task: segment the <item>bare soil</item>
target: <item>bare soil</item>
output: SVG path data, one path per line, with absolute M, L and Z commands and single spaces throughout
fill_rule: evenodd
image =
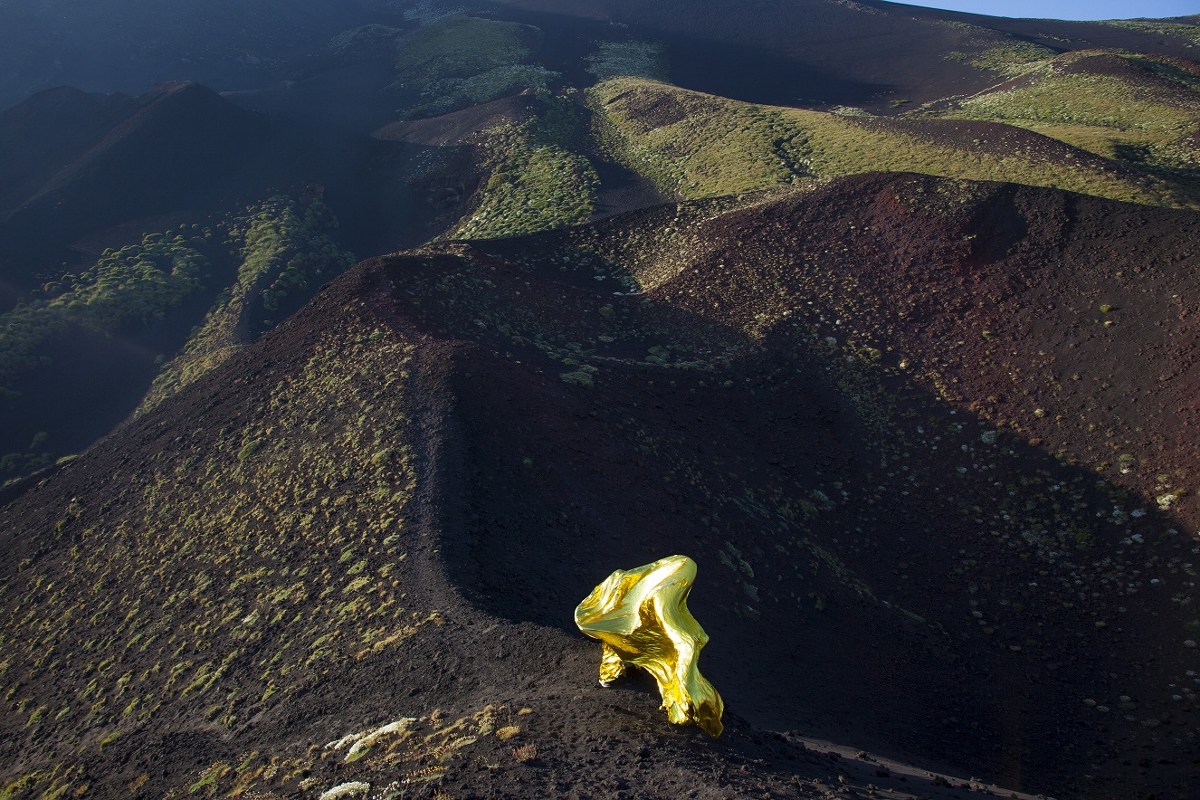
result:
M 30 735 L 19 712 L 3 714 L 6 777 L 45 768 L 48 749 L 69 753 L 96 796 L 157 795 L 193 784 L 214 762 L 236 763 L 251 751 L 304 760 L 305 772 L 253 785 L 266 795 L 303 797 L 347 780 L 406 781 L 412 796 L 506 797 L 951 797 L 996 790 L 1091 798 L 1187 797 L 1195 767 L 1197 649 L 1184 646 L 1194 586 L 1196 449 L 1170 432 L 1195 423 L 1194 327 L 1177 297 L 1193 296 L 1195 216 L 1037 190 L 908 176 L 869 176 L 729 211 L 714 203 L 631 213 L 559 234 L 416 251 L 363 264 L 242 355 L 12 501 L 1 513 L 5 615 L 15 620 L 34 587 L 75 580 L 67 568 L 95 525 L 142 540 L 138 495 L 120 488 L 145 481 L 143 464 L 184 477 L 230 428 L 271 424 L 262 403 L 303 371 L 329 337 L 414 345 L 402 395 L 364 383 L 372 407 L 395 408 L 416 455 L 417 483 L 399 532 L 406 555 L 394 572 L 414 613 L 440 616 L 382 657 L 334 663 L 295 691 L 244 709 L 231 729 L 204 719 L 206 706 L 236 688 L 252 699 L 271 637 L 251 642 L 205 698 L 179 697 L 105 747 L 65 745 L 78 731 L 52 725 Z M 667 724 L 644 676 L 603 691 L 594 683 L 599 651 L 570 625 L 572 607 L 610 571 L 681 551 L 701 568 L 690 606 L 712 638 L 700 666 L 727 700 L 729 733 L 717 741 Z M 481 734 L 452 758 L 346 763 L 327 743 L 400 717 L 466 719 L 489 704 L 521 730 L 512 741 Z M 78 692 L 58 672 L 84 667 L 68 649 L 48 671 L 15 649 L 5 681 L 54 708 Z M 614 293 L 611 272 L 648 231 L 659 234 L 658 281 L 641 294 Z M 1163 514 L 1148 497 L 1160 470 L 1189 495 Z M 1128 475 L 1096 463 L 1112 438 L 1134 458 Z M 572 341 L 580 363 L 597 365 L 591 386 L 563 378 Z M 1105 327 L 1093 306 L 1112 292 L 1117 325 Z M 360 496 L 351 483 L 321 490 L 332 504 Z M 120 667 L 135 675 L 151 666 L 127 648 Z M 337 438 L 347 416 L 338 410 L 325 434 Z M 331 410 L 290 410 L 318 421 Z M 225 603 L 220 583 L 205 602 Z M 267 514 L 260 536 L 276 537 Z

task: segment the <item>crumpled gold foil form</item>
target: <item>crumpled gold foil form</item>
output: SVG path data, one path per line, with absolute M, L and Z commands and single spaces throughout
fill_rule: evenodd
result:
M 697 663 L 700 650 L 710 639 L 688 610 L 686 602 L 697 571 L 696 563 L 686 556 L 674 555 L 632 570 L 617 570 L 591 592 L 575 609 L 575 622 L 583 633 L 602 642 L 600 684 L 605 687 L 623 674 L 629 664 L 645 669 L 656 679 L 670 722 L 680 725 L 694 723 L 711 736 L 719 736 L 722 731 L 723 702 L 717 691 L 699 672 Z

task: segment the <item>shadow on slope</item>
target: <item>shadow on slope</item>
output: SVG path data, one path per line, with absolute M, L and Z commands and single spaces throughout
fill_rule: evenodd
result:
M 1095 47 L 1127 48 L 1134 51 L 1192 57 L 1194 43 L 1185 28 L 1179 35 L 1164 35 L 1131 27 L 1046 20 L 1009 20 L 880 2 L 839 2 L 835 0 L 802 0 L 785 4 L 765 2 L 642 3 L 631 0 L 494 0 L 491 4 L 501 16 L 531 20 L 548 31 L 609 24 L 614 28 L 608 38 L 638 37 L 664 41 L 669 45 L 673 80 L 681 86 L 743 100 L 784 105 L 823 103 L 864 105 L 885 111 L 891 98 L 920 103 L 982 90 L 995 83 L 995 74 L 969 66 L 960 56 L 1034 41 L 1049 52 Z
M 455 390 L 463 427 L 465 540 L 446 543 L 456 581 L 485 609 L 550 625 L 567 625 L 573 605 L 610 570 L 682 550 L 706 565 L 692 605 L 717 643 L 705 654 L 706 670 L 734 706 L 770 727 L 816 729 L 886 751 L 905 740 L 910 750 L 1014 787 L 1118 797 L 1139 785 L 1180 781 L 1175 754 L 1144 758 L 1163 744 L 1145 723 L 1164 715 L 1194 731 L 1194 693 L 1170 699 L 1194 661 L 1177 601 L 1189 596 L 1191 540 L 1164 518 L 1129 512 L 1138 499 L 1026 442 L 1021 432 L 969 414 L 966 385 L 948 405 L 927 370 L 950 356 L 945 337 L 977 336 L 960 296 L 927 273 L 989 281 L 1022 274 L 1026 263 L 1074 234 L 1037 228 L 1038 205 L 1063 198 L 1053 192 L 1002 191 L 911 178 L 846 180 L 814 195 L 707 218 L 697 207 L 541 238 L 481 243 L 452 259 L 415 256 L 395 261 L 389 271 L 399 301 L 437 335 L 482 342 L 458 355 Z M 645 294 L 597 292 L 616 272 L 650 277 Z M 863 244 L 830 250 L 830 242 L 852 243 L 857 228 L 876 243 L 903 235 L 897 258 Z M 638 261 L 639 246 L 657 236 L 671 268 Z M 1174 590 L 1143 592 L 1144 557 Z M 908 289 L 877 295 L 869 276 L 881 270 Z M 1061 287 L 1028 278 L 1030 295 L 1062 300 Z M 890 205 L 928 192 L 926 207 Z M 904 336 L 910 301 L 921 307 Z M 1143 766 L 1134 778 L 1121 759 Z
M 542 237 L 440 246 L 370 262 L 332 284 L 303 312 L 2 510 L 4 685 L 14 704 L 0 715 L 6 781 L 37 772 L 38 790 L 93 782 L 98 793 L 239 786 L 284 794 L 361 778 L 376 786 L 426 776 L 456 794 L 542 791 L 676 796 L 728 782 L 733 790 L 819 797 L 812 759 L 732 723 L 731 747 L 666 727 L 644 683 L 606 693 L 593 686 L 597 649 L 569 631 L 572 606 L 609 571 L 684 551 L 702 565 L 691 605 L 712 637 L 702 665 L 737 713 L 760 725 L 870 744 L 1021 787 L 1097 798 L 1187 792 L 1197 696 L 1187 681 L 1198 650 L 1186 646 L 1193 540 L 1094 473 L 1045 453 L 1019 429 L 972 415 L 969 397 L 948 399 L 957 348 L 993 282 L 1028 300 L 1075 290 L 1031 271 L 1049 250 L 1093 247 L 1080 220 L 1061 228 L 1047 207 L 1091 208 L 1099 229 L 1130 212 L 1178 229 L 1189 216 L 1020 189 L 902 176 L 870 176 L 738 209 L 717 201 L 656 209 Z M 333 743 L 406 716 L 421 735 L 386 737 L 369 758 L 347 764 Z M 1186 272 L 1178 266 L 1151 293 L 1156 298 Z M 1029 369 L 1023 349 L 1019 361 L 970 369 Z M 50 766 L 45 750 L 73 754 Z
M 379 791 L 444 789 L 456 796 L 610 795 L 628 790 L 647 797 L 710 796 L 768 790 L 781 797 L 815 797 L 834 784 L 927 787 L 932 796 L 953 796 L 921 775 L 889 777 L 875 762 L 847 762 L 756 731 L 731 714 L 727 736 L 714 744 L 693 729 L 669 730 L 645 681 L 632 680 L 610 692 L 594 686 L 595 646 L 551 628 L 507 622 L 467 606 L 444 578 L 441 551 L 458 539 L 459 425 L 449 384 L 462 345 L 432 337 L 396 315 L 382 264 L 358 269 L 324 290 L 307 309 L 148 415 L 131 423 L 0 511 L 0 578 L 5 654 L 0 679 L 14 701 L 2 711 L 3 784 L 16 795 L 87 790 L 96 796 L 212 794 L 286 796 L 364 779 Z M 374 730 L 369 759 L 347 758 L 345 736 Z M 61 756 L 48 762 L 46 746 Z
M 70 161 L 33 195 L 10 214 L 10 221 L 45 236 L 67 240 L 129 220 L 184 208 L 205 208 L 215 200 L 224 178 L 235 175 L 254 158 L 268 137 L 265 124 L 204 87 L 186 83 L 166 86 L 142 98 L 137 110 L 106 131 L 104 138 L 75 161 Z

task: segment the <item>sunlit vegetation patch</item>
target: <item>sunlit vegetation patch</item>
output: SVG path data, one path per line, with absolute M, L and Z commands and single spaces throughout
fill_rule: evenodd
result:
M 483 103 L 523 89 L 545 89 L 560 77 L 559 73 L 548 70 L 540 65 L 514 64 L 497 67 L 481 74 L 462 79 L 450 79 L 440 82 L 432 94 L 437 94 L 436 98 L 424 103 L 414 110 L 413 114 L 434 114 L 447 112 L 459 107 Z
M 397 66 L 399 83 L 416 87 L 421 90 L 421 102 L 407 113 L 413 116 L 443 113 L 463 106 L 485 102 L 522 88 L 545 88 L 560 76 L 539 65 L 526 62 L 542 41 L 541 31 L 532 26 L 465 16 L 454 16 L 436 22 L 417 31 L 401 43 Z
M 613 42 L 599 42 L 597 51 L 587 57 L 588 66 L 587 71 L 599 80 L 605 80 L 613 77 L 626 76 L 640 77 L 660 81 L 667 81 L 669 77 L 669 67 L 665 44 L 658 42 L 637 41 Z
M 1193 23 L 1158 20 L 1115 20 L 1103 22 L 1102 24 L 1163 36 L 1163 35 L 1179 37 L 1200 44 L 1200 26 L 1194 23 L 1200 18 L 1192 16 Z
M 1010 77 L 1022 74 L 1034 65 L 1055 55 L 1051 49 L 1026 41 L 996 30 L 957 21 L 935 20 L 932 24 L 955 29 L 966 36 L 962 44 L 970 48 L 970 52 L 954 51 L 945 56 L 950 60 L 966 62 L 979 69 L 992 71 Z
M 477 205 L 453 233 L 453 238 L 490 238 L 537 232 L 584 222 L 594 210 L 598 177 L 588 159 L 568 149 L 579 120 L 573 106 L 568 100 L 543 96 L 542 111 L 538 116 L 519 124 L 511 123 L 483 132 L 483 168 L 491 174 L 477 197 Z
M 1016 77 L 1044 64 L 1055 55 L 1054 51 L 1040 45 L 1023 41 L 1014 41 L 990 48 L 970 59 L 971 66 L 996 72 L 1008 77 Z
M 1167 62 L 1141 56 L 1090 51 L 1068 54 L 1033 67 L 1021 83 L 995 91 L 988 91 L 962 101 L 949 117 L 997 121 L 1033 130 L 1081 149 L 1137 167 L 1187 171 L 1200 169 L 1200 156 L 1195 138 L 1200 129 L 1200 77 Z
M 614 158 L 655 182 L 662 193 L 678 199 L 694 199 L 791 186 L 809 178 L 829 178 L 875 171 L 905 171 L 963 179 L 1003 181 L 1058 188 L 1120 200 L 1153 204 L 1174 204 L 1170 188 L 1147 178 L 1132 178 L 1117 171 L 1025 148 L 1007 152 L 990 149 L 985 141 L 970 145 L 939 142 L 902 118 L 884 123 L 874 119 L 800 109 L 757 106 L 644 80 L 620 78 L 600 83 L 589 92 L 601 144 Z
M 45 541 L 45 556 L 21 564 L 0 591 L 0 694 L 24 723 L 28 754 L 43 752 L 39 743 L 53 741 L 60 776 L 138 730 L 165 717 L 181 725 L 217 725 L 227 728 L 313 685 L 331 668 L 377 657 L 441 618 L 435 610 L 416 611 L 403 602 L 399 580 L 406 547 L 405 511 L 415 483 L 415 457 L 409 447 L 406 390 L 411 344 L 363 319 L 351 319 L 312 344 L 304 365 L 260 386 L 243 421 L 214 431 L 200 422 L 177 443 L 178 460 L 139 462 L 117 470 L 97 496 L 121 508 L 118 515 L 87 507 L 88 500 L 73 500 L 60 509 L 57 525 L 19 534 Z M 217 784 L 229 773 L 218 769 L 206 779 Z
M 112 334 L 123 324 L 133 321 L 148 322 L 162 317 L 166 311 L 199 287 L 210 263 L 200 250 L 205 244 L 205 235 L 195 228 L 179 232 L 153 233 L 144 236 L 142 242 L 116 251 L 108 250 L 92 268 L 78 275 L 68 274 L 56 281 L 46 283 L 33 298 L 0 317 L 0 391 L 8 392 L 13 380 L 25 371 L 41 363 L 36 353 L 40 345 L 74 325 L 102 335 Z
M 289 295 L 307 292 L 315 282 L 330 279 L 356 263 L 353 254 L 341 249 L 331 237 L 338 224 L 329 207 L 316 196 L 300 201 L 280 195 L 247 209 L 230 231 L 230 244 L 236 248 L 242 260 L 236 282 L 224 291 L 179 355 L 166 364 L 154 382 L 139 412 L 143 413 L 209 371 L 252 340 L 257 332 L 251 316 L 257 311 L 275 312 Z
M 808 174 L 802 131 L 786 123 L 780 109 L 757 106 L 638 79 L 618 78 L 599 83 L 589 93 L 601 146 L 616 159 L 653 181 L 664 195 L 681 199 L 695 199 L 788 185 Z

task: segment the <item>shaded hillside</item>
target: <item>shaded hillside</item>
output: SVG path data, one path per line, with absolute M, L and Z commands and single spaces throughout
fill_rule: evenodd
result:
M 0 449 L 0 481 L 10 483 L 58 459 L 80 451 L 122 422 L 139 406 L 156 402 L 215 366 L 302 305 L 320 285 L 352 265 L 356 259 L 333 240 L 338 221 L 316 193 L 309 191 L 297 199 L 278 194 L 222 221 L 199 217 L 214 228 L 193 223 L 141 236 L 138 242 L 115 249 L 106 248 L 99 259 L 87 258 L 71 272 L 65 266 L 0 317 Z
M 1011 20 L 880 2 L 848 2 L 841 0 L 797 0 L 788 3 L 756 2 L 657 2 L 651 4 L 630 0 L 493 0 L 492 6 L 536 12 L 548 29 L 555 17 L 599 21 L 630 27 L 638 36 L 664 41 L 670 46 L 673 80 L 685 87 L 748 101 L 784 105 L 832 103 L 886 107 L 886 101 L 897 98 L 920 103 L 958 94 L 977 92 L 995 81 L 990 74 L 964 63 L 977 55 L 1031 43 L 1052 53 L 1103 46 L 1194 58 L 1195 26 L 1179 25 L 1167 31 L 1098 23 L 1077 23 L 1048 20 Z
M 1044 360 L 1070 360 L 1092 282 L 1111 284 L 1113 267 L 1134 277 L 1107 313 L 1138 315 L 1077 337 L 1127 363 L 1121 340 L 1158 370 L 1196 335 L 1170 302 L 1190 289 L 1194 214 L 1139 208 L 1041 190 L 903 176 L 866 176 L 742 207 L 711 201 L 645 211 L 538 237 L 435 246 L 366 263 L 327 288 L 305 310 L 0 511 L 3 624 L 3 780 L 31 794 L 90 786 L 97 796 L 320 792 L 348 781 L 370 782 L 372 793 L 439 788 L 453 796 L 565 794 L 821 796 L 833 786 L 828 763 L 792 746 L 798 731 L 1023 789 L 1077 797 L 1186 796 L 1194 769 L 1195 705 L 1195 451 L 1133 436 L 1120 444 L 1138 462 L 1128 474 L 1056 456 L 1055 421 L 1086 447 L 1179 403 L 1174 387 L 1112 371 L 1113 400 L 1076 423 L 1039 396 Z M 598 649 L 571 631 L 571 608 L 607 573 L 679 551 L 695 557 L 702 571 L 690 605 L 712 638 L 700 662 L 732 712 L 728 740 L 668 728 L 644 682 L 595 688 Z M 837 766 L 850 786 L 892 798 L 940 792 L 861 762 Z M 1169 457 L 1180 498 L 1158 511 L 1137 472 Z M 1178 259 L 1135 273 L 1148 241 Z
M 101 7 L 64 0 L 32 0 L 4 5 L 0 38 L 0 106 L 6 106 L 31 93 L 67 83 L 91 91 L 119 90 L 139 94 L 160 81 L 194 80 L 234 88 L 287 76 L 290 62 L 317 50 L 336 33 L 378 18 L 403 24 L 402 10 L 411 3 L 393 3 L 386 0 L 252 0 L 235 4 L 214 3 L 209 0 L 182 0 L 166 5 L 148 0 L 112 0 Z
M 0 221 L 0 275 L 4 276 L 0 287 L 0 308 L 10 308 L 26 293 L 40 285 L 39 277 L 62 273 L 85 259 L 86 255 L 62 244 L 32 234 L 16 225 Z
M 0 113 L 0 210 L 8 211 L 38 191 L 54 174 L 98 143 L 116 125 L 136 111 L 138 103 L 132 98 L 119 94 L 89 94 L 67 86 L 42 92 Z
M 72 238 L 132 219 L 172 210 L 211 206 L 222 179 L 241 168 L 264 142 L 268 134 L 262 121 L 232 105 L 208 89 L 196 84 L 169 85 L 141 99 L 138 109 L 106 132 L 103 139 L 58 171 L 52 178 L 10 215 L 10 221 L 54 238 Z

